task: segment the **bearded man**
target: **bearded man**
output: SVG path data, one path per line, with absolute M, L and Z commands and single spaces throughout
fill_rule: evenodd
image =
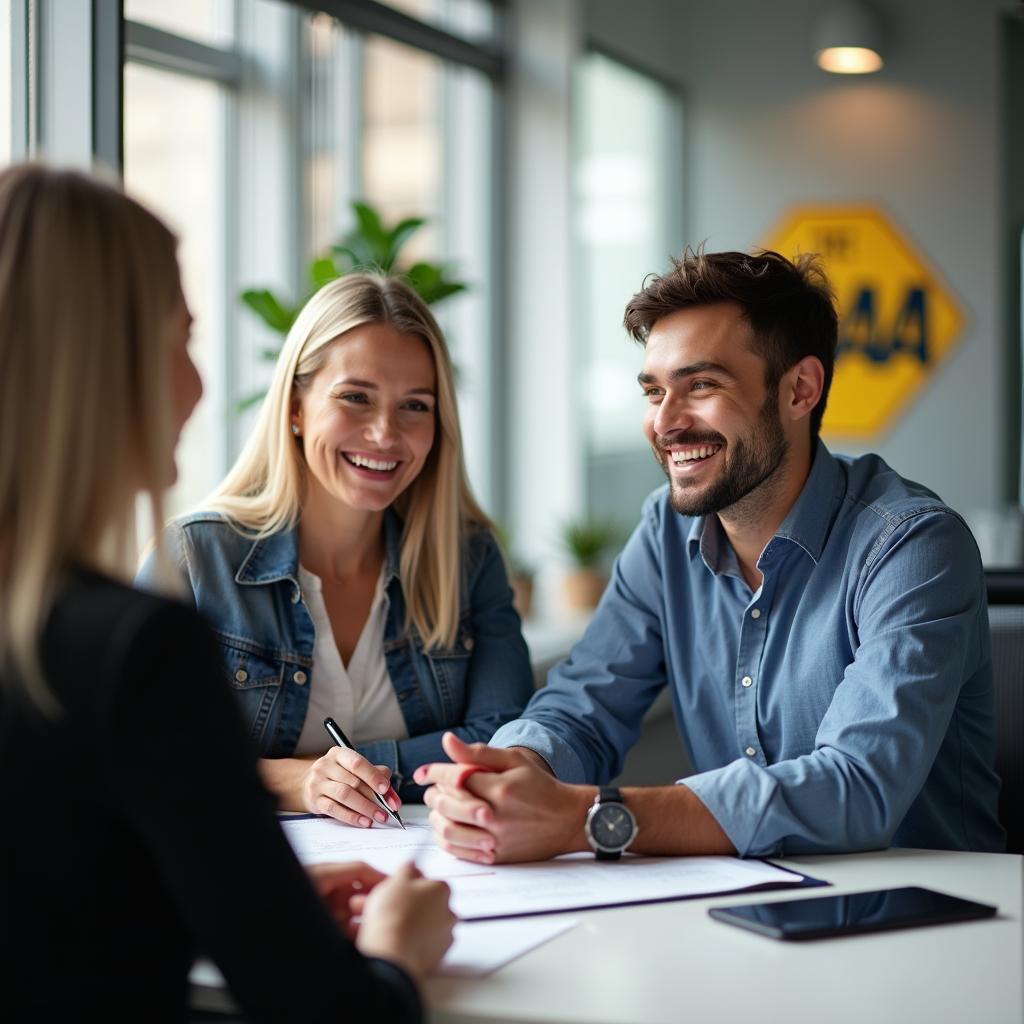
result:
M 668 274 L 653 278 L 627 305 L 624 325 L 645 350 L 639 382 L 646 407 L 643 430 L 669 482 L 649 497 L 586 634 L 516 720 L 500 728 L 488 746 L 444 740 L 451 763 L 419 769 L 438 842 L 458 857 L 483 863 L 539 859 L 591 848 L 604 860 L 623 853 L 778 855 L 857 851 L 890 845 L 999 852 L 1006 841 L 997 817 L 991 665 L 983 572 L 976 544 L 962 519 L 929 490 L 901 477 L 877 456 L 834 457 L 818 438 L 836 357 L 837 321 L 831 289 L 817 261 L 806 256 L 793 263 L 774 252 L 707 254 L 688 250 Z M 644 714 L 664 686 L 670 688 L 676 721 L 697 773 L 667 786 L 608 788 L 638 736 Z

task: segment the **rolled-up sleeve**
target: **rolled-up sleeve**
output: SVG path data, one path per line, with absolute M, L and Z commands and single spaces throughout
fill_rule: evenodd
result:
M 492 745 L 501 747 L 524 746 L 534 750 L 546 760 L 559 780 L 577 783 L 604 783 L 620 773 L 625 756 L 638 738 L 644 715 L 667 680 L 660 615 L 661 560 L 656 537 L 654 502 L 648 498 L 641 521 L 615 563 L 609 584 L 587 629 L 568 659 L 551 669 L 546 686 L 534 695 L 521 719 L 505 726 L 493 736 Z

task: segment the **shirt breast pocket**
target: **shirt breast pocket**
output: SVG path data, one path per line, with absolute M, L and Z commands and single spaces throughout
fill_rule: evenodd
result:
M 284 663 L 271 655 L 220 636 L 224 671 L 228 682 L 238 699 L 251 735 L 258 743 L 268 735 L 269 728 L 278 712 L 285 667 Z

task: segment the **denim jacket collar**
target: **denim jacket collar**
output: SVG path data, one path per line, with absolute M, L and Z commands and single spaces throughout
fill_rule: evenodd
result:
M 817 564 L 842 500 L 843 484 L 841 467 L 822 442 L 818 440 L 810 472 L 801 493 L 765 550 L 771 547 L 776 538 L 798 544 Z M 734 554 L 724 538 L 716 515 L 693 518 L 687 537 L 687 548 L 692 556 L 695 550 L 699 550 L 709 570 L 715 574 L 732 569 L 736 571 Z
M 235 575 L 235 581 L 241 585 L 262 585 L 289 579 L 298 586 L 299 553 L 297 527 L 255 541 L 248 550 Z M 389 508 L 385 511 L 383 524 L 385 545 L 385 587 L 398 575 L 402 527 L 402 523 L 397 514 Z

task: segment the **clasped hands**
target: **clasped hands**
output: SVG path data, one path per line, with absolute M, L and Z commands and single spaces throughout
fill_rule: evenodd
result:
M 572 786 L 556 780 L 539 754 L 521 748 L 499 749 L 480 743 L 466 744 L 450 731 L 442 739 L 443 748 L 453 764 L 436 763 L 420 766 L 413 775 L 416 782 L 427 787 L 423 801 L 430 809 L 429 819 L 439 846 L 460 859 L 486 864 L 547 859 L 568 852 L 587 849 L 582 825 L 594 794 L 594 787 Z

